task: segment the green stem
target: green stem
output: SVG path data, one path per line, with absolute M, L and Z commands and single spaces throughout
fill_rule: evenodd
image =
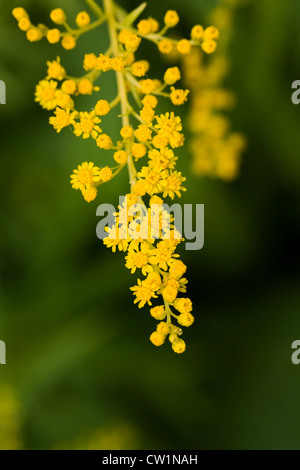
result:
M 103 0 L 105 13 L 107 17 L 109 32 L 113 54 L 115 57 L 119 57 L 119 48 L 116 28 L 115 27 L 115 20 L 114 15 L 113 0 Z M 116 74 L 118 90 L 121 102 L 121 106 L 122 122 L 123 126 L 130 126 L 130 122 L 128 114 L 128 106 L 127 93 L 125 83 L 124 76 L 122 72 L 115 72 Z M 135 185 L 136 181 L 136 170 L 134 165 L 133 160 L 128 148 L 126 148 L 128 155 L 128 161 L 127 163 L 131 187 L 131 189 Z
M 97 16 L 102 17 L 103 13 L 102 10 L 98 4 L 93 0 L 85 0 L 88 5 L 90 8 Z

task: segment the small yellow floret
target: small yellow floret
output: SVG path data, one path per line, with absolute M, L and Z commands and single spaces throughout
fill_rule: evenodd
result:
M 107 100 L 102 99 L 98 101 L 95 107 L 95 111 L 97 115 L 103 116 L 108 114 L 110 110 L 110 106 Z
M 47 39 L 50 44 L 55 44 L 59 42 L 61 37 L 61 35 L 60 31 L 56 28 L 52 29 L 50 29 L 47 34 Z
M 86 26 L 90 23 L 91 20 L 89 14 L 85 11 L 79 12 L 76 18 L 76 23 L 80 29 Z
M 66 16 L 64 11 L 60 8 L 55 8 L 57 9 L 52 10 L 50 14 L 50 17 L 53 22 L 59 25 L 61 25 L 65 23 L 66 21 Z
M 191 45 L 190 41 L 186 39 L 183 39 L 178 42 L 177 47 L 178 52 L 184 55 L 187 54 L 189 54 L 191 50 Z
M 172 10 L 168 10 L 164 18 L 165 25 L 169 27 L 173 27 L 177 25 L 179 22 L 179 17 L 176 11 Z
M 76 46 L 76 40 L 73 35 L 67 34 L 63 37 L 63 38 L 61 42 L 63 48 L 67 50 L 71 50 L 75 48 Z

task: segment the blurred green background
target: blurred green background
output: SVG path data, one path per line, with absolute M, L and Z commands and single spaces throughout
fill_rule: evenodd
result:
M 81 161 L 96 160 L 96 147 L 66 132 L 58 136 L 48 124 L 49 114 L 33 102 L 34 85 L 45 76 L 46 62 L 60 55 L 68 70 L 78 71 L 78 58 L 87 52 L 103 50 L 107 42 L 105 29 L 83 38 L 74 52 L 67 52 L 43 42 L 30 45 L 11 15 L 12 6 L 26 7 L 34 20 L 46 22 L 50 9 L 61 6 L 72 16 L 84 8 L 84 0 L 0 1 L 0 78 L 7 84 L 7 105 L 0 105 L 1 167 L 0 338 L 7 344 L 7 366 L 0 366 L 0 447 L 39 449 L 66 448 L 141 449 L 296 449 L 300 447 L 300 367 L 291 363 L 291 343 L 300 337 L 299 241 L 300 165 L 300 109 L 291 103 L 291 83 L 300 77 L 300 2 L 294 0 L 253 0 L 237 11 L 231 47 L 232 72 L 226 84 L 238 95 L 238 105 L 232 115 L 234 128 L 245 133 L 249 143 L 238 180 L 231 184 L 209 179 L 197 179 L 188 171 L 192 156 L 186 151 L 181 152 L 179 167 L 188 178 L 183 203 L 205 203 L 205 248 L 198 252 L 180 252 L 188 266 L 189 292 L 195 306 L 196 324 L 184 333 L 188 348 L 184 356 L 175 355 L 169 347 L 153 348 L 148 339 L 156 324 L 146 309 L 137 310 L 129 290 L 135 279 L 125 267 L 122 254 L 112 255 L 96 237 L 96 207 L 99 202 L 117 203 L 119 194 L 127 192 L 127 173 L 103 187 L 99 200 L 89 205 L 69 185 L 69 174 Z M 180 29 L 185 36 L 193 24 L 202 22 L 217 0 L 188 0 L 183 6 L 180 0 L 150 1 L 148 12 L 161 21 L 166 8 L 177 9 L 181 16 Z M 109 80 L 101 84 L 103 93 L 114 94 Z M 151 70 L 154 76 L 161 74 L 160 62 L 155 60 Z M 128 10 L 137 6 L 139 2 L 126 0 L 121 4 Z M 116 131 L 118 123 L 112 121 L 112 132 Z

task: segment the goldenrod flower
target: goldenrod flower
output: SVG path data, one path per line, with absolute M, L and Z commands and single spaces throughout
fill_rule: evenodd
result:
M 84 54 L 84 59 L 79 61 L 84 70 L 83 75 L 75 77 L 65 69 L 60 60 L 48 61 L 46 78 L 38 83 L 35 93 L 35 99 L 43 108 L 55 111 L 48 121 L 58 133 L 70 125 L 75 136 L 85 139 L 92 138 L 100 149 L 114 150 L 112 158 L 118 164 L 100 168 L 92 162 L 84 162 L 76 168 L 71 176 L 71 186 L 80 191 L 87 204 L 96 199 L 99 186 L 113 179 L 126 164 L 129 170 L 130 188 L 115 214 L 115 224 L 106 228 L 107 235 L 103 241 L 105 246 L 125 253 L 125 264 L 132 274 L 139 270 L 142 277 L 131 290 L 136 304 L 141 308 L 159 297 L 161 304 L 150 309 L 151 316 L 160 322 L 149 338 L 156 347 L 162 345 L 168 337 L 176 354 L 185 351 L 185 343 L 180 337 L 183 332 L 180 326 L 189 327 L 194 321 L 191 301 L 187 298 L 179 298 L 180 294 L 186 292 L 187 279 L 183 277 L 187 268 L 176 253 L 177 247 L 184 239 L 175 226 L 175 218 L 164 208 L 164 198 L 179 196 L 186 190 L 182 185 L 186 178 L 176 169 L 177 157 L 172 150 L 183 145 L 185 140 L 180 117 L 166 107 L 164 115 L 156 110 L 161 99 L 167 98 L 167 106 L 174 105 L 179 106 L 186 102 L 189 90 L 177 89 L 172 86 L 182 78 L 180 68 L 176 66 L 168 67 L 163 76 L 163 81 L 148 76 L 151 63 L 142 57 L 136 61 L 135 54 L 141 43 L 141 37 L 155 43 L 162 54 L 169 54 L 176 51 L 190 59 L 191 66 L 188 79 L 193 80 L 191 89 L 199 84 L 192 71 L 195 56 L 191 49 L 192 45 L 208 53 L 214 52 L 219 34 L 218 29 L 210 26 L 204 31 L 201 25 L 196 25 L 191 31 L 191 39 L 171 39 L 165 35 L 168 29 L 178 24 L 179 17 L 176 11 L 170 10 L 164 16 L 164 27 L 159 31 L 159 24 L 154 18 L 143 19 L 137 18 L 137 10 L 126 18 L 127 26 L 123 26 L 118 10 L 114 6 L 114 0 L 105 0 L 103 17 L 100 10 L 99 18 L 93 21 L 87 11 L 80 11 L 76 17 L 77 30 L 68 25 L 64 9 L 58 8 L 51 11 L 50 16 L 54 24 L 63 26 L 62 30 L 41 25 L 33 26 L 26 11 L 21 8 L 14 9 L 13 14 L 30 41 L 37 41 L 45 37 L 51 45 L 60 42 L 63 49 L 72 50 L 82 35 L 107 21 L 111 41 L 106 52 Z M 231 105 L 230 96 L 214 89 L 198 97 L 197 105 L 198 114 L 192 125 L 198 132 L 208 129 L 209 142 L 224 139 L 228 129 L 228 123 L 226 119 L 208 111 L 208 106 L 222 107 Z M 103 98 L 89 105 L 88 111 L 78 111 L 76 104 L 79 95 L 89 96 L 100 89 L 96 82 L 102 74 L 110 71 L 117 72 L 109 74 L 117 79 L 117 96 L 108 98 L 104 91 Z M 222 148 L 223 160 L 214 163 L 214 172 L 226 179 L 236 170 L 235 157 L 242 147 L 240 136 L 230 134 Z M 110 114 L 121 118 L 120 137 L 115 144 L 111 134 L 102 133 L 99 117 Z M 210 69 L 210 81 L 224 72 L 224 64 L 220 63 Z M 111 108 L 119 107 L 119 113 L 110 113 Z M 140 158 L 144 158 L 144 165 L 139 164 Z M 205 166 L 205 157 L 199 165 Z M 150 201 L 146 206 L 143 197 Z M 172 324 L 175 318 L 179 327 Z
M 93 115 L 87 112 L 79 112 L 80 122 L 76 122 L 74 125 L 74 134 L 79 137 L 80 135 L 84 139 L 91 137 L 94 139 L 96 139 L 99 133 L 103 132 L 102 131 L 98 125 L 101 121 L 97 116 L 93 116 Z
M 57 107 L 54 113 L 56 115 L 51 117 L 50 117 L 49 121 L 50 123 L 58 133 L 60 133 L 62 129 L 72 124 L 74 125 L 75 123 L 75 119 L 77 115 L 77 111 L 71 112 L 69 108 L 65 110 L 58 107 Z
M 141 281 L 140 279 L 137 280 L 138 284 L 135 286 L 130 288 L 133 292 L 136 297 L 134 301 L 134 303 L 138 303 L 138 308 L 142 308 L 146 303 L 151 306 L 152 304 L 151 299 L 153 298 L 157 298 L 157 296 L 154 291 L 150 289 L 146 284 L 145 286 L 145 281 Z
M 180 71 L 178 67 L 173 67 L 167 69 L 164 76 L 164 82 L 169 85 L 172 85 L 181 79 L 181 75 Z
M 91 70 L 96 69 L 97 65 L 97 58 L 95 54 L 93 53 L 89 53 L 91 54 L 85 54 L 84 59 L 83 66 L 84 70 L 88 71 Z
M 212 26 L 210 26 L 205 29 L 203 33 L 203 39 L 204 41 L 209 40 L 215 40 L 219 39 L 219 31 L 216 27 Z
M 145 156 L 147 152 L 147 149 L 145 145 L 140 143 L 135 143 L 132 145 L 131 152 L 132 156 L 136 158 L 135 159 L 136 161 Z
M 201 43 L 201 47 L 205 53 L 209 54 L 213 53 L 216 49 L 217 47 L 217 43 L 215 40 L 211 39 L 207 40 L 205 40 L 205 41 Z
M 192 303 L 190 299 L 188 298 L 178 298 L 180 299 L 176 299 L 174 303 L 174 307 L 182 314 L 189 314 L 192 310 Z
M 170 99 L 174 105 L 182 105 L 187 101 L 187 97 L 190 92 L 189 90 L 177 89 L 176 89 L 173 87 L 171 87 Z
M 90 203 L 91 202 L 95 200 L 97 196 L 97 192 L 98 192 L 96 187 L 92 186 L 89 186 L 82 190 L 82 192 L 83 196 L 86 202 Z
M 12 10 L 12 13 L 14 17 L 17 21 L 19 21 L 23 18 L 28 18 L 28 14 L 25 9 L 21 7 L 17 7 Z
M 136 138 L 141 142 L 145 142 L 151 139 L 152 134 L 152 130 L 147 126 L 149 125 L 140 124 L 136 130 L 135 133 Z
M 92 94 L 94 90 L 94 86 L 92 82 L 89 79 L 85 78 L 81 80 L 80 80 L 78 84 L 77 85 L 77 93 L 83 95 L 90 95 Z
M 167 314 L 166 315 L 165 306 L 163 305 L 159 305 L 161 306 L 154 307 L 150 309 L 150 312 L 151 316 L 157 320 L 163 320 L 165 319 Z
M 59 42 L 61 37 L 61 35 L 60 31 L 56 28 L 52 29 L 50 29 L 47 34 L 47 39 L 50 44 L 55 44 Z
M 133 128 L 130 126 L 123 126 L 121 129 L 120 134 L 123 138 L 124 139 L 128 139 L 132 137 L 133 135 Z
M 183 353 L 186 349 L 186 345 L 184 341 L 180 338 L 172 342 L 172 348 L 174 352 L 179 354 Z
M 107 182 L 111 180 L 113 175 L 112 172 L 111 168 L 110 168 L 107 166 L 106 166 L 100 170 L 99 175 L 99 180 L 103 182 Z
M 186 188 L 182 187 L 182 181 L 183 183 L 186 179 L 186 178 L 182 176 L 181 172 L 175 171 L 174 170 L 163 182 L 164 190 L 163 197 L 169 196 L 173 200 L 176 194 L 179 197 L 181 197 L 181 193 L 182 191 L 186 191 Z
M 149 20 L 143 19 L 137 25 L 138 30 L 140 34 L 145 35 L 150 34 L 148 33 L 152 32 L 151 22 Z
M 158 103 L 158 101 L 156 97 L 152 95 L 148 94 L 143 98 L 142 103 L 145 107 L 149 107 L 155 109 L 157 107 Z
M 107 100 L 101 99 L 96 103 L 95 110 L 96 114 L 100 116 L 106 115 L 108 114 L 110 110 L 110 106 Z
M 73 188 L 77 190 L 79 189 L 82 191 L 87 188 L 91 187 L 95 183 L 99 181 L 99 175 L 100 169 L 96 166 L 95 166 L 93 162 L 84 162 L 76 168 L 71 176 L 71 184 Z
M 150 65 L 149 67 L 149 62 L 145 60 L 139 60 L 141 61 L 134 62 L 131 67 L 131 73 L 137 77 L 142 77 L 148 72 Z
M 135 273 L 136 269 L 141 269 L 143 275 L 145 276 L 149 273 L 153 271 L 153 267 L 149 263 L 149 250 L 150 252 L 149 245 L 145 242 L 141 244 L 139 249 L 130 248 L 126 257 L 125 256 L 126 263 L 126 267 L 131 270 L 131 273 Z
M 68 79 L 63 82 L 61 86 L 61 90 L 65 93 L 71 95 L 75 94 L 77 87 L 76 82 L 72 79 Z
M 27 30 L 26 35 L 27 39 L 31 42 L 36 42 L 42 39 L 43 35 L 43 34 L 39 28 L 35 27 L 31 27 Z
M 62 66 L 60 62 L 60 58 L 59 57 L 54 61 L 48 61 L 47 64 L 48 68 L 47 73 L 47 79 L 53 79 L 61 81 L 65 77 L 66 73 L 65 69 Z
M 203 26 L 199 25 L 196 25 L 192 28 L 191 33 L 191 38 L 196 41 L 199 41 L 203 36 L 204 30 Z
M 173 49 L 173 45 L 171 41 L 167 39 L 162 39 L 164 40 L 159 41 L 158 46 L 159 51 L 163 54 L 169 54 L 171 53 Z
M 50 17 L 53 22 L 59 25 L 61 25 L 65 23 L 66 21 L 66 16 L 62 8 L 57 8 L 53 10 L 52 10 L 50 14 Z
M 113 157 L 116 162 L 121 165 L 125 164 L 128 158 L 128 155 L 124 150 L 120 150 L 115 152 Z
M 190 41 L 186 39 L 183 39 L 179 41 L 177 45 L 177 51 L 182 54 L 189 54 L 191 51 L 191 45 Z
M 165 15 L 164 19 L 165 25 L 169 27 L 173 27 L 177 25 L 179 21 L 179 17 L 177 12 L 173 10 L 169 10 Z
M 24 16 L 19 20 L 18 25 L 19 29 L 25 32 L 29 30 L 32 25 L 28 17 Z
M 164 344 L 166 336 L 156 331 L 152 333 L 150 337 L 150 341 L 151 341 L 153 345 L 158 346 L 160 346 Z
M 76 40 L 74 36 L 70 34 L 66 34 L 62 39 L 61 43 L 63 48 L 67 50 L 71 50 L 75 48 L 76 46 Z
M 52 80 L 48 81 L 49 80 L 41 80 L 36 87 L 35 96 L 35 101 L 39 103 L 44 109 L 51 110 L 55 108 L 56 108 L 57 104 L 56 95 L 57 86 L 57 82 Z
M 91 20 L 89 14 L 85 11 L 79 12 L 76 18 L 76 23 L 79 28 L 82 28 L 86 26 L 90 23 Z

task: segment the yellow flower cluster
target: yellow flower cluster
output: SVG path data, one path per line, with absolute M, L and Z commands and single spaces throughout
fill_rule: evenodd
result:
M 36 87 L 35 100 L 44 108 L 53 112 L 49 122 L 58 133 L 68 127 L 77 137 L 94 140 L 99 150 L 99 163 L 104 150 L 111 152 L 114 163 L 111 167 L 84 161 L 71 175 L 72 188 L 80 191 L 87 202 L 95 200 L 100 185 L 109 181 L 127 165 L 129 173 L 130 190 L 116 215 L 116 224 L 108 228 L 104 244 L 109 248 L 125 252 L 126 267 L 134 274 L 138 269 L 143 276 L 131 290 L 140 309 L 146 304 L 152 307 L 151 314 L 159 323 L 156 330 L 149 338 L 156 347 L 163 344 L 167 336 L 175 353 L 182 353 L 185 349 L 181 327 L 189 327 L 193 322 L 191 300 L 178 294 L 186 292 L 187 280 L 183 277 L 187 268 L 176 253 L 177 246 L 182 240 L 181 234 L 177 231 L 172 219 L 163 207 L 164 199 L 179 197 L 186 189 L 183 185 L 186 179 L 176 168 L 177 161 L 176 150 L 184 145 L 184 137 L 181 119 L 173 110 L 173 106 L 183 105 L 188 99 L 189 90 L 175 86 L 181 79 L 181 71 L 177 66 L 167 68 L 159 79 L 149 77 L 150 61 L 136 58 L 136 53 L 145 39 L 154 43 L 162 54 L 168 54 L 175 50 L 186 57 L 196 48 L 209 54 L 215 50 L 219 33 L 215 27 L 202 28 L 198 25 L 192 29 L 190 38 L 174 39 L 166 36 L 166 32 L 178 24 L 179 17 L 176 11 L 168 10 L 165 15 L 162 29 L 155 18 L 139 19 L 146 5 L 141 5 L 129 14 L 116 7 L 113 0 L 103 0 L 103 9 L 93 0 L 87 0 L 97 18 L 93 23 L 88 13 L 82 12 L 76 16 L 77 29 L 72 29 L 67 22 L 67 15 L 60 7 L 52 11 L 50 17 L 55 24 L 66 29 L 63 33 L 57 28 L 52 30 L 42 25 L 28 27 L 38 32 L 38 38 L 47 37 L 50 43 L 60 42 L 65 49 L 72 49 L 80 35 L 106 21 L 109 30 L 110 46 L 107 51 L 85 54 L 83 61 L 84 76 L 74 78 L 68 74 L 59 57 L 47 63 L 47 75 Z M 118 88 L 117 96 L 110 103 L 105 96 L 97 100 L 92 111 L 79 111 L 74 107 L 77 95 L 90 95 L 101 90 L 95 83 L 100 76 L 112 71 L 115 75 Z M 121 110 L 120 136 L 118 141 L 102 129 L 106 127 L 106 117 L 114 107 L 119 105 Z M 23 8 L 15 8 L 12 13 L 19 22 L 31 21 Z M 162 113 L 157 110 L 161 98 L 166 98 L 171 109 Z M 137 205 L 146 208 L 143 198 L 149 202 L 148 210 L 136 209 Z M 152 301 L 161 297 L 160 305 L 152 306 Z M 135 162 L 143 162 L 140 168 L 136 168 Z M 179 326 L 173 324 L 171 319 L 176 319 Z
M 67 50 L 71 50 L 76 47 L 78 38 L 84 33 L 97 27 L 105 21 L 101 14 L 99 18 L 92 22 L 89 14 L 85 11 L 79 12 L 75 19 L 75 26 L 73 29 L 68 23 L 67 16 L 63 9 L 57 8 L 51 11 L 50 15 L 50 19 L 55 27 L 49 27 L 43 24 L 36 25 L 32 24 L 29 16 L 25 9 L 21 7 L 13 8 L 13 15 L 18 22 L 19 28 L 26 33 L 27 40 L 31 42 L 36 42 L 46 38 L 50 44 L 54 44 L 61 43 L 62 47 Z M 97 12 L 101 12 L 100 8 L 98 7 Z
M 189 115 L 189 125 L 192 135 L 190 142 L 190 148 L 194 157 L 192 165 L 193 172 L 198 176 L 205 176 L 216 177 L 225 181 L 232 181 L 238 176 L 242 154 L 246 146 L 246 140 L 242 133 L 232 131 L 230 119 L 227 114 L 234 106 L 236 100 L 234 94 L 223 87 L 224 80 L 229 73 L 228 46 L 233 26 L 235 8 L 241 0 L 222 0 L 221 4 L 213 10 L 210 18 L 222 33 L 222 45 L 209 63 L 204 62 L 202 56 L 195 48 L 190 55 L 184 58 L 185 82 L 190 89 L 192 97 Z M 204 30 L 203 35 L 208 29 L 214 36 L 216 28 L 212 27 Z M 202 38 L 200 28 L 198 32 Z M 196 34 L 195 30 L 192 35 Z

